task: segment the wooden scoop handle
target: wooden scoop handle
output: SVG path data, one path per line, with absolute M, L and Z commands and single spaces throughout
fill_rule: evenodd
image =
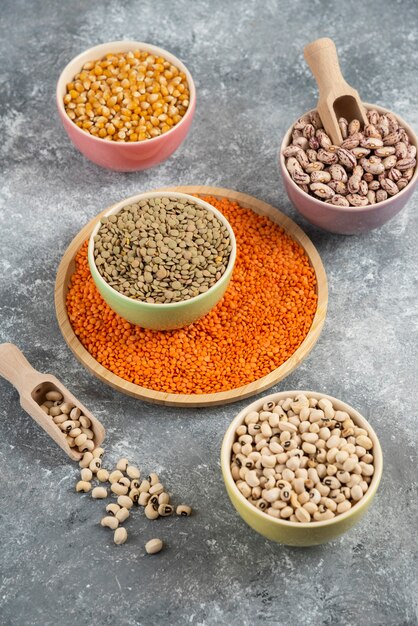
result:
M 19 349 L 14 344 L 8 343 L 0 344 L 0 375 L 7 380 L 16 388 L 20 395 L 25 391 L 30 392 L 40 383 L 44 382 L 45 376 L 33 368 Z
M 304 56 L 316 80 L 321 95 L 330 92 L 338 92 L 342 88 L 348 86 L 342 75 L 339 64 L 337 52 L 335 44 L 330 38 L 321 38 L 305 46 L 304 51 Z

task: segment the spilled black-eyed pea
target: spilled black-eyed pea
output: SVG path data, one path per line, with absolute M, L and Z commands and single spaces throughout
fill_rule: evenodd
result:
M 126 507 L 122 507 L 115 515 L 115 516 L 121 524 L 122 523 L 127 519 L 129 518 L 129 511 Z
M 79 492 L 84 492 L 86 493 L 90 491 L 92 486 L 90 482 L 81 480 L 82 481 L 78 481 L 76 485 L 76 491 Z
M 168 504 L 160 504 L 158 507 L 158 514 L 161 516 L 169 516 L 173 514 L 174 508 L 172 505 Z
M 116 514 L 121 508 L 122 507 L 115 503 L 111 503 L 106 506 L 106 512 L 108 512 L 112 515 L 115 516 Z
M 141 495 L 138 489 L 131 489 L 129 492 L 129 497 L 135 505 L 139 503 L 140 494 Z
M 128 459 L 124 458 L 120 458 L 122 459 L 119 459 L 116 465 L 116 469 L 122 471 L 122 472 L 126 471 L 127 466 L 128 468 L 129 463 Z
M 191 507 L 190 507 L 187 505 L 181 504 L 183 505 L 178 505 L 176 509 L 176 514 L 180 516 L 190 516 L 192 511 Z
M 158 518 L 159 516 L 158 510 L 155 509 L 151 504 L 147 504 L 144 510 L 145 516 L 149 519 L 153 520 Z
M 101 526 L 110 528 L 114 530 L 119 527 L 119 520 L 114 516 L 116 515 L 110 515 L 112 516 L 107 516 L 101 519 Z
M 133 505 L 133 501 L 131 497 L 126 495 L 121 495 L 117 498 L 117 502 L 119 506 L 125 508 L 129 510 Z

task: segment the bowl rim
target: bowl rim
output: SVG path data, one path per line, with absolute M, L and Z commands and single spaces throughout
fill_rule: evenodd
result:
M 312 528 L 320 528 L 337 524 L 356 514 L 358 510 L 373 499 L 381 479 L 383 468 L 383 455 L 379 440 L 374 430 L 368 421 L 350 405 L 332 396 L 322 393 L 306 390 L 291 390 L 271 394 L 258 399 L 245 407 L 234 418 L 228 427 L 224 435 L 221 448 L 221 467 L 226 487 L 232 490 L 242 505 L 252 514 L 258 517 L 260 521 L 268 521 L 277 526 L 305 530 Z M 350 509 L 344 513 L 340 514 L 329 520 L 307 522 L 303 523 L 290 521 L 273 517 L 258 509 L 245 498 L 236 485 L 230 470 L 230 458 L 236 427 L 241 424 L 248 413 L 253 410 L 259 410 L 263 404 L 269 401 L 276 401 L 301 394 L 318 399 L 325 398 L 338 405 L 339 410 L 346 410 L 356 423 L 368 430 L 369 436 L 373 442 L 373 449 L 375 470 L 368 490 L 358 502 Z
M 125 146 L 128 150 L 139 147 L 137 145 L 149 145 L 150 142 L 156 143 L 168 136 L 182 125 L 193 113 L 196 101 L 196 88 L 191 73 L 181 60 L 170 52 L 158 46 L 144 42 L 140 42 L 133 40 L 118 40 L 96 45 L 85 50 L 74 57 L 68 62 L 61 72 L 58 79 L 56 87 L 56 101 L 58 110 L 63 119 L 67 120 L 81 137 L 87 137 L 101 145 L 104 143 L 117 146 Z M 128 52 L 132 49 L 139 49 L 159 55 L 163 57 L 184 72 L 186 76 L 189 88 L 189 105 L 186 112 L 179 122 L 164 134 L 143 141 L 121 142 L 109 142 L 100 137 L 96 137 L 82 130 L 69 118 L 65 110 L 63 99 L 63 91 L 65 94 L 65 87 L 66 83 L 65 76 L 70 70 L 73 76 L 81 69 L 84 63 L 97 57 L 98 59 L 108 53 L 115 52 Z
M 229 222 L 223 214 L 217 209 L 205 201 L 189 194 L 178 192 L 167 192 L 153 191 L 139 194 L 124 199 L 114 205 L 98 220 L 91 233 L 88 244 L 88 260 L 91 272 L 95 281 L 98 280 L 105 288 L 109 289 L 123 302 L 129 303 L 142 309 L 155 310 L 169 309 L 188 306 L 206 299 L 208 295 L 213 292 L 215 288 L 229 281 L 232 272 L 235 264 L 237 251 L 236 240 L 234 232 Z M 95 263 L 94 256 L 94 237 L 97 233 L 101 225 L 101 218 L 120 212 L 126 206 L 144 200 L 157 197 L 160 198 L 165 197 L 188 200 L 215 214 L 218 219 L 225 225 L 231 238 L 232 248 L 224 274 L 205 292 L 186 300 L 170 303 L 151 303 L 145 302 L 131 298 L 120 293 L 105 281 L 99 272 Z
M 328 204 L 303 191 L 292 179 L 286 167 L 283 151 L 289 144 L 291 134 L 293 127 L 298 120 L 295 120 L 285 134 L 280 146 L 279 153 L 279 162 L 283 176 L 296 191 L 304 197 L 307 197 L 316 205 L 323 208 L 324 206 L 343 213 L 358 213 L 365 212 L 388 206 L 391 201 L 400 197 L 412 189 L 414 184 L 418 179 L 418 163 L 416 164 L 413 176 L 406 187 L 405 187 L 394 196 L 392 196 L 381 202 L 370 205 L 370 204 L 363 207 L 356 207 L 352 206 L 346 207 Z M 368 110 L 375 109 L 380 113 L 392 113 L 407 132 L 412 143 L 418 148 L 418 137 L 411 127 L 398 115 L 386 108 L 379 105 L 363 102 L 364 107 Z M 312 109 L 301 115 L 298 119 L 316 110 Z

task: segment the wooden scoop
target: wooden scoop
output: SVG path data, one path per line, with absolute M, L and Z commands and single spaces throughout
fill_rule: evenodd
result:
M 70 393 L 62 383 L 52 375 L 40 373 L 31 366 L 22 353 L 13 343 L 0 344 L 0 375 L 10 382 L 20 394 L 20 402 L 22 407 L 72 459 L 77 461 L 81 459 L 82 454 L 74 448 L 70 448 L 66 440 L 66 436 L 53 421 L 52 417 L 48 415 L 40 408 L 44 401 L 46 393 L 53 390 L 61 393 L 63 397 L 63 402 L 68 402 L 79 408 L 84 415 L 90 419 L 96 447 L 100 445 L 105 435 L 105 430 L 102 424 Z
M 319 98 L 317 108 L 326 132 L 334 145 L 340 145 L 343 139 L 338 122 L 339 117 L 345 117 L 349 123 L 354 119 L 358 119 L 362 126 L 368 123 L 364 109 L 357 91 L 347 84 L 341 73 L 335 43 L 329 38 L 321 38 L 304 47 L 304 56 L 316 80 L 319 90 Z

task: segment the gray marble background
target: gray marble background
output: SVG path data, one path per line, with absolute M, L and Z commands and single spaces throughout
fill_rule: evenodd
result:
M 0 203 L 0 342 L 15 341 L 38 370 L 54 372 L 106 426 L 109 464 L 123 453 L 147 470 L 157 470 L 178 499 L 188 501 L 196 511 L 192 518 L 149 522 L 139 515 L 128 522 L 129 542 L 116 548 L 109 533 L 97 526 L 103 504 L 73 492 L 77 471 L 61 451 L 21 409 L 14 388 L 0 379 L 0 622 L 6 626 L 41 625 L 183 625 L 412 626 L 418 623 L 417 477 L 418 373 L 417 268 L 418 194 L 397 218 L 378 230 L 359 237 L 334 236 L 313 228 L 297 215 L 286 196 L 276 163 L 280 138 L 293 120 L 316 103 L 317 90 L 302 56 L 303 45 L 321 35 L 335 38 L 346 79 L 358 88 L 364 100 L 391 108 L 418 130 L 418 3 L 413 0 L 375 2 L 285 1 L 104 1 L 2 0 L 0 18 L 0 149 L 2 160 Z M 356 528 L 331 544 L 310 549 L 295 549 L 270 543 L 250 530 L 234 511 L 224 491 L 219 464 L 220 443 L 225 427 L 244 403 L 211 409 L 189 410 L 152 406 L 121 395 L 92 377 L 73 357 L 62 338 L 55 318 L 53 296 L 55 273 L 66 247 L 80 228 L 103 208 L 133 193 L 171 184 L 208 184 L 228 187 L 252 194 L 282 209 L 306 230 L 321 254 L 329 278 L 329 313 L 321 338 L 307 360 L 274 390 L 302 388 L 321 390 L 348 401 L 370 419 L 381 440 L 385 458 L 384 478 L 372 509 Z M 103 170 L 85 160 L 70 144 L 55 111 L 54 90 L 59 71 L 76 54 L 97 43 L 126 38 L 151 42 L 172 51 L 188 65 L 196 81 L 199 105 L 188 141 L 167 162 L 151 171 L 123 174 Z M 167 542 L 167 550 L 152 559 L 144 554 L 144 542 L 157 534 Z

